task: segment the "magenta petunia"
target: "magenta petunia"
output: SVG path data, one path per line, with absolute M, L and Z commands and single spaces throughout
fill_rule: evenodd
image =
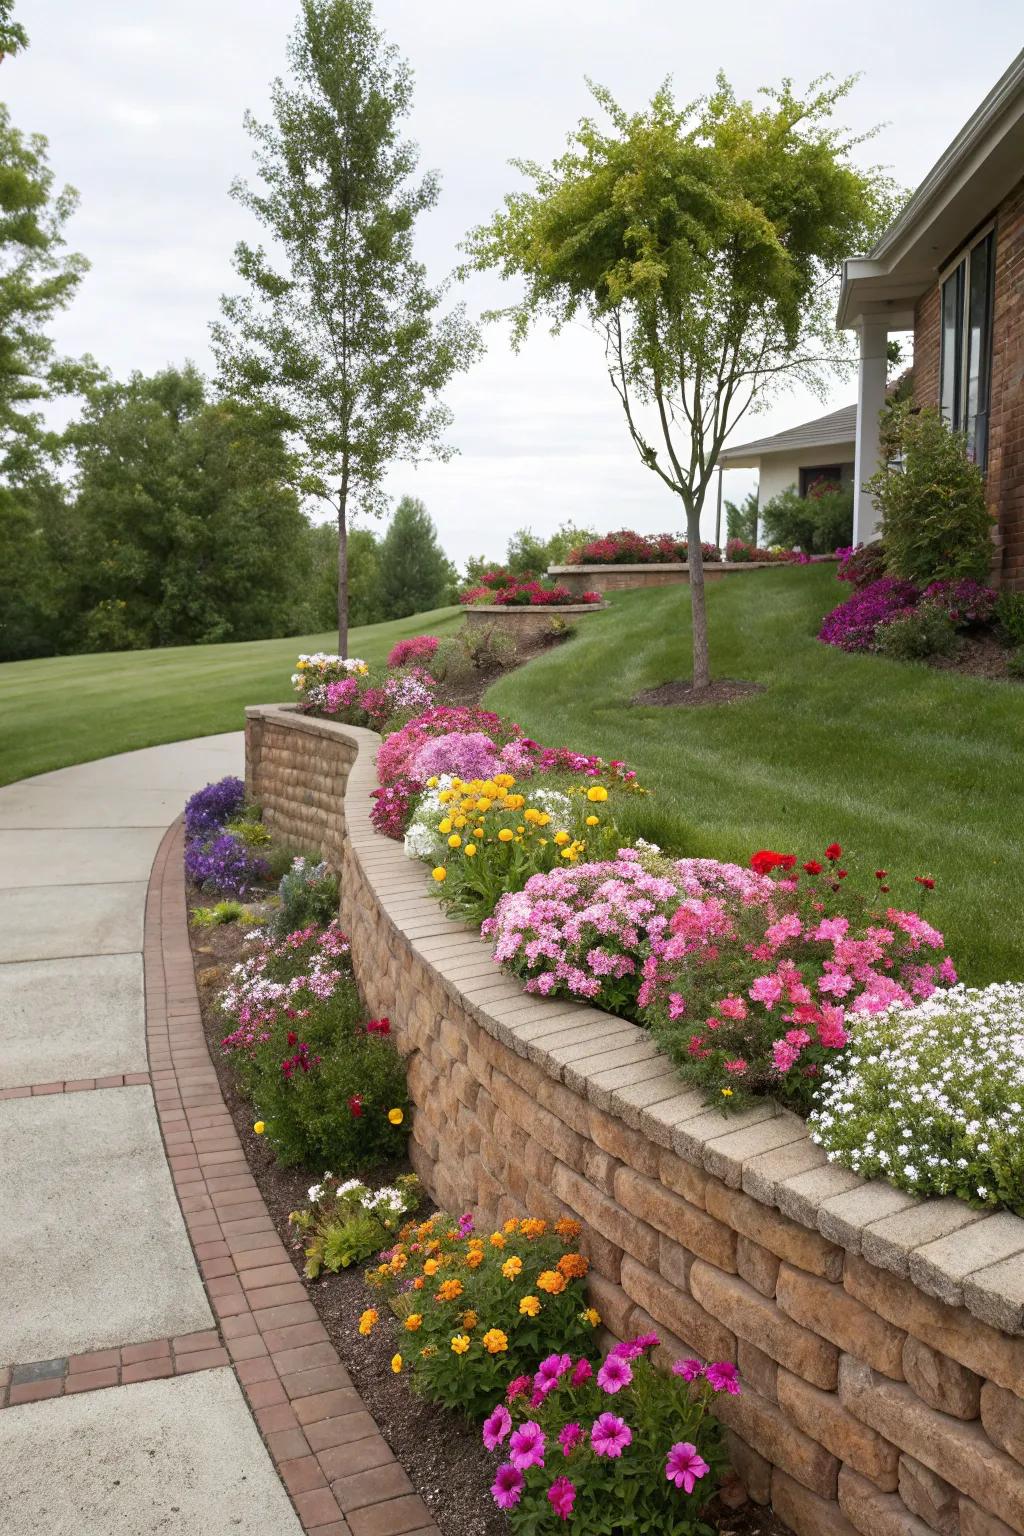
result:
M 522 1471 L 534 1466 L 544 1467 L 545 1435 L 539 1424 L 532 1420 L 525 1422 L 513 1432 L 509 1444 L 510 1461 L 515 1468 Z
M 596 1456 L 614 1458 L 619 1457 L 632 1441 L 632 1431 L 622 1418 L 608 1412 L 603 1412 L 592 1425 L 590 1439 L 592 1448 Z
M 540 1363 L 534 1382 L 535 1387 L 540 1387 L 547 1383 L 555 1385 L 572 1364 L 571 1356 L 567 1354 L 552 1354 Z
M 572 1373 L 571 1380 L 572 1387 L 577 1387 L 590 1380 L 593 1375 L 593 1370 L 589 1361 L 582 1357 L 577 1363 Z
M 491 1489 L 492 1496 L 499 1508 L 506 1511 L 515 1507 L 520 1501 L 524 1484 L 523 1473 L 507 1462 L 498 1468 Z
M 609 1355 L 599 1369 L 597 1375 L 597 1381 L 602 1390 L 611 1395 L 630 1385 L 633 1379 L 632 1369 L 627 1360 L 613 1353 Z
M 506 1402 L 512 1402 L 517 1398 L 525 1395 L 531 1389 L 532 1383 L 531 1377 L 527 1375 L 522 1375 L 513 1379 L 509 1384 L 506 1390 Z
M 710 1469 L 693 1444 L 688 1442 L 677 1442 L 670 1449 L 666 1463 L 666 1478 L 688 1494 L 692 1492 L 696 1482 L 707 1474 Z
M 674 1375 L 682 1377 L 686 1381 L 692 1381 L 702 1375 L 704 1370 L 703 1363 L 698 1359 L 691 1357 L 684 1359 L 676 1360 L 671 1368 Z
M 578 1422 L 570 1422 L 565 1425 L 559 1433 L 558 1439 L 564 1455 L 568 1457 L 578 1444 L 583 1440 L 583 1428 Z
M 576 1487 L 568 1477 L 561 1475 L 553 1482 L 546 1495 L 548 1501 L 551 1505 L 554 1512 L 561 1520 L 567 1520 L 572 1512 L 576 1494 Z
M 498 1404 L 483 1424 L 482 1433 L 483 1443 L 488 1451 L 494 1451 L 506 1438 L 510 1432 L 512 1424 L 511 1416 L 504 1404 Z
M 727 1361 L 711 1363 L 707 1366 L 704 1373 L 707 1380 L 716 1392 L 725 1392 L 731 1395 L 739 1395 L 741 1390 L 736 1366 L 732 1363 Z

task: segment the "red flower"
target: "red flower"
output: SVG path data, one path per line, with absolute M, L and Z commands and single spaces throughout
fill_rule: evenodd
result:
M 915 882 L 930 890 L 934 888 L 935 882 L 933 878 L 929 877 L 915 876 Z
M 290 1046 L 294 1046 L 297 1044 L 298 1038 L 297 1034 L 293 1031 L 289 1031 L 287 1035 L 287 1044 Z
M 792 869 L 796 862 L 796 856 L 792 854 L 783 854 L 770 850 L 760 850 L 753 855 L 750 861 L 750 867 L 759 874 L 765 875 L 777 868 L 788 870 Z
M 804 863 L 803 868 L 808 875 L 815 876 L 822 872 L 823 866 L 817 861 L 811 860 Z
M 371 1034 L 386 1035 L 390 1033 L 391 1026 L 389 1018 L 385 1016 L 379 1019 L 372 1019 L 367 1023 L 366 1028 L 367 1033 Z
M 353 1117 L 361 1117 L 364 1112 L 361 1094 L 355 1094 L 349 1098 L 348 1105 L 350 1112 Z
M 845 869 L 840 869 L 837 873 L 837 879 L 840 880 L 847 877 L 848 873 Z
M 831 843 L 825 850 L 826 857 L 831 861 L 836 861 L 841 857 L 842 851 L 842 847 L 837 843 Z
M 875 878 L 880 881 L 887 879 L 887 871 L 883 869 L 875 870 Z

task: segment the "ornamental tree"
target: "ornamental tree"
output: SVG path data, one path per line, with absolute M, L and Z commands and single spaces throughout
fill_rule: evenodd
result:
M 738 99 L 722 74 L 711 95 L 679 107 L 666 81 L 644 111 L 628 115 L 603 87 L 590 86 L 611 127 L 584 118 L 552 166 L 514 162 L 533 187 L 507 196 L 502 210 L 467 237 L 468 265 L 524 280 L 523 299 L 498 314 L 511 318 L 515 346 L 542 315 L 557 329 L 582 317 L 603 337 L 608 374 L 641 461 L 683 504 L 689 545 L 694 689 L 706 688 L 710 679 L 699 519 L 722 446 L 746 412 L 787 383 L 801 382 L 822 392 L 830 368 L 847 359 L 832 322 L 841 259 L 871 243 L 893 213 L 893 184 L 876 169 L 860 169 L 851 158 L 859 141 L 834 126 L 834 112 L 854 83 L 824 78 L 799 97 L 787 79 L 758 105 Z
M 373 25 L 371 0 L 302 0 L 300 18 L 289 46 L 292 79 L 272 86 L 273 121 L 262 124 L 247 114 L 262 190 L 236 181 L 231 194 L 264 225 L 275 254 L 243 241 L 236 248 L 235 267 L 249 291 L 222 299 L 223 320 L 212 327 L 213 346 L 230 393 L 284 411 L 306 462 L 300 488 L 335 509 L 339 533 L 337 593 L 339 652 L 346 651 L 348 623 L 347 529 L 350 511 L 379 515 L 384 504 L 381 482 L 394 460 L 451 454 L 442 437 L 452 416 L 437 398 L 454 373 L 469 366 L 480 343 L 460 307 L 441 314 L 442 289 L 432 287 L 412 248 L 416 218 L 438 202 L 439 182 L 432 172 L 417 180 L 418 147 L 399 135 L 412 100 L 411 71 Z

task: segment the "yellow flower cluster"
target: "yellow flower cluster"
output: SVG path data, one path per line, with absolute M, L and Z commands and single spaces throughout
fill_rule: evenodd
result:
M 554 843 L 563 861 L 575 863 L 585 851 L 586 843 L 561 827 L 548 835 L 541 835 L 552 824 L 552 815 L 543 809 L 527 805 L 525 796 L 515 788 L 516 781 L 512 775 L 500 773 L 489 779 L 453 780 L 450 788 L 441 791 L 439 799 L 447 809 L 436 827 L 451 851 L 471 860 L 477 856 L 481 846 L 486 844 L 519 845 L 536 838 L 539 847 Z M 494 826 L 493 818 L 504 813 L 522 813 L 515 825 Z M 588 800 L 596 802 L 607 798 L 607 790 L 600 786 L 594 786 L 586 792 Z M 447 867 L 438 864 L 432 871 L 433 879 L 440 884 L 447 879 Z M 588 827 L 599 826 L 600 817 L 593 815 L 586 817 Z M 436 776 L 427 781 L 428 787 L 435 788 L 439 782 Z

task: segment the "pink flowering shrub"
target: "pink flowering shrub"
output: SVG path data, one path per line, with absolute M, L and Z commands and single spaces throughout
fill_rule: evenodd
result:
M 410 764 L 411 777 L 423 782 L 433 776 L 448 774 L 465 779 L 487 779 L 501 770 L 499 752 L 491 737 L 482 732 L 451 732 L 430 739 L 418 748 Z
M 430 635 L 421 635 L 399 641 L 394 645 L 387 658 L 388 668 L 398 668 L 412 664 L 428 663 L 435 653 L 439 644 L 438 638 Z
M 810 859 L 798 871 L 795 856 L 762 852 L 754 856 L 754 871 L 702 860 L 681 860 L 676 866 L 686 894 L 648 946 L 638 1000 L 643 1017 L 684 1076 L 725 1107 L 735 1107 L 757 1094 L 770 1093 L 802 1110 L 808 1108 L 825 1064 L 848 1044 L 851 1019 L 897 1006 L 910 1007 L 957 980 L 941 934 L 915 912 L 898 908 L 882 899 L 890 889 L 887 872 L 878 870 L 870 897 L 850 888 L 840 846 L 832 844 L 823 862 Z
M 642 980 L 642 962 L 648 946 L 664 934 L 672 906 L 679 902 L 680 884 L 671 873 L 649 873 L 635 850 L 622 848 L 614 860 L 577 864 L 530 876 L 522 890 L 504 895 L 481 931 L 495 937 L 495 959 L 524 980 L 526 990 L 540 995 L 585 999 L 628 1017 L 637 1017 L 637 996 Z
M 468 707 L 434 706 L 421 713 L 388 735 L 378 751 L 377 774 L 380 784 L 387 786 L 403 778 L 413 778 L 412 761 L 419 749 L 432 738 L 452 734 L 484 733 L 499 747 L 518 739 L 524 739 L 524 733 L 518 725 L 504 720 L 494 712 Z
M 858 588 L 853 595 L 824 617 L 818 636 L 825 643 L 851 652 L 866 651 L 873 649 L 877 627 L 912 612 L 918 600 L 918 590 L 913 584 L 890 576 L 885 576 Z
M 459 602 L 466 606 L 493 604 L 508 607 L 555 607 L 581 603 L 596 604 L 602 601 L 601 593 L 590 591 L 576 595 L 562 584 L 546 585 L 539 580 L 508 576 L 504 585 L 495 585 L 487 582 L 464 589 L 459 595 Z
M 491 1491 L 495 1502 L 506 1515 L 512 1532 L 532 1536 L 564 1530 L 576 1536 L 621 1530 L 656 1532 L 671 1536 L 696 1536 L 710 1530 L 701 1514 L 716 1492 L 726 1464 L 720 1428 L 711 1414 L 715 1396 L 740 1393 L 736 1367 L 727 1361 L 705 1366 L 700 1360 L 678 1360 L 668 1375 L 655 1370 L 649 1357 L 661 1340 L 652 1332 L 616 1345 L 597 1368 L 566 1353 L 550 1355 L 534 1374 L 514 1381 L 483 1424 L 483 1444 L 499 1461 Z

